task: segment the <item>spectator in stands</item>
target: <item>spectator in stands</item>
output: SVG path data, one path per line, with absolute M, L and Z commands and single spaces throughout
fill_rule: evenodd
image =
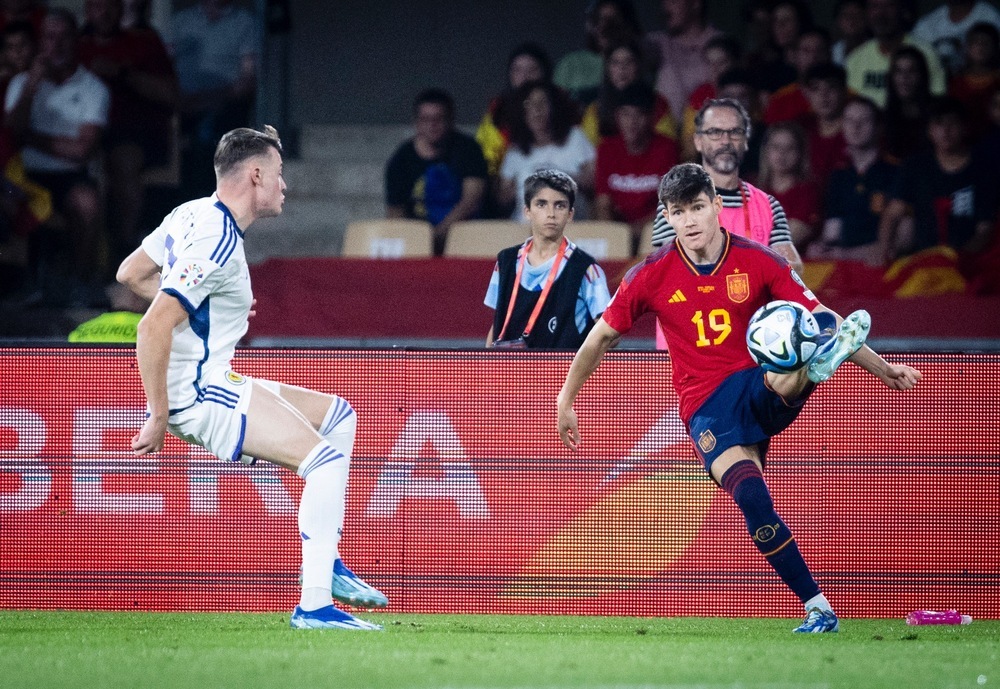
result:
M 797 75 L 796 65 L 797 61 L 796 54 L 800 37 L 813 26 L 811 12 L 802 0 L 781 0 L 772 7 L 771 16 L 770 49 L 763 54 L 753 55 L 749 57 L 749 64 L 757 76 L 757 85 L 763 94 L 773 94 L 796 81 Z M 829 40 L 827 35 L 826 50 L 829 53 Z
M 44 4 L 32 0 L 0 0 L 0 32 L 11 23 L 22 21 L 27 21 L 32 27 L 36 36 L 40 36 L 42 23 L 47 11 Z
M 144 168 L 167 164 L 173 146 L 171 120 L 178 98 L 177 78 L 165 47 L 156 32 L 150 29 L 121 29 L 122 0 L 85 0 L 86 22 L 80 42 L 81 63 L 100 77 L 111 92 L 111 107 L 107 132 L 103 142 L 106 158 L 108 201 L 114 212 L 108 215 L 111 265 L 117 265 L 139 245 L 144 190 L 140 181 Z
M 929 71 L 931 92 L 938 96 L 945 92 L 945 74 L 939 60 L 931 47 L 907 33 L 902 0 L 868 0 L 866 11 L 870 28 L 874 37 L 857 47 L 848 57 L 845 63 L 848 79 L 848 86 L 857 94 L 870 98 L 881 108 L 886 107 L 888 76 L 891 56 L 900 46 L 909 45 L 920 50 L 926 59 Z
M 624 89 L 618 97 L 618 105 L 615 111 L 617 135 L 606 137 L 598 147 L 595 178 L 595 214 L 597 219 L 623 221 L 631 226 L 633 239 L 632 254 L 636 254 L 643 227 L 653 220 L 658 202 L 657 192 L 662 175 L 678 162 L 676 141 L 654 131 L 655 103 L 656 94 L 651 87 L 641 82 L 636 82 Z
M 0 245 L 11 240 L 11 234 L 19 237 L 0 249 L 0 261 L 5 277 L 0 281 L 0 285 L 22 288 L 28 283 L 29 262 L 26 238 L 52 216 L 51 192 L 27 179 L 20 153 L 20 145 L 7 127 L 0 126 Z M 37 34 L 32 24 L 25 20 L 17 20 L 7 24 L 0 34 L 0 92 L 5 100 L 7 88 L 14 76 L 28 70 L 34 62 L 37 50 Z
M 719 80 L 722 75 L 738 66 L 742 55 L 740 43 L 733 36 L 723 35 L 712 39 L 707 43 L 703 52 L 703 57 L 709 72 L 709 80 L 698 86 L 691 94 L 685 106 L 681 119 L 679 142 L 682 161 L 693 161 L 697 156 L 693 141 L 695 128 L 694 117 L 706 101 L 718 97 Z
M 387 163 L 385 174 L 386 213 L 389 218 L 414 218 L 428 221 L 433 227 L 434 255 L 442 255 L 448 231 L 455 222 L 476 217 L 482 205 L 487 183 L 487 167 L 480 148 L 473 138 L 455 129 L 454 121 L 454 101 L 448 93 L 440 89 L 432 88 L 420 92 L 415 99 L 413 108 L 415 137 L 401 144 Z
M 938 245 L 947 245 L 964 252 L 975 253 L 985 250 L 992 240 L 997 207 L 997 188 L 992 166 L 995 161 L 984 161 L 973 154 L 967 138 L 967 114 L 963 105 L 953 98 L 947 97 L 932 102 L 928 124 L 928 134 L 933 150 L 914 156 L 903 163 L 898 182 L 880 222 L 879 237 L 881 256 L 885 262 Z M 913 233 L 905 232 L 904 219 L 913 217 Z
M 847 56 L 857 47 L 870 38 L 865 8 L 865 0 L 838 0 L 834 13 L 834 26 L 837 39 L 834 43 L 831 50 L 832 61 L 837 65 L 844 66 Z
M 151 22 L 152 0 L 123 0 L 123 10 L 120 25 L 122 29 L 126 30 L 130 29 L 155 30 Z
M 720 217 L 723 226 L 735 235 L 746 237 L 771 248 L 783 256 L 801 273 L 801 259 L 793 243 L 784 209 L 774 197 L 740 178 L 740 163 L 747 150 L 747 142 L 751 128 L 751 119 L 741 102 L 729 98 L 708 101 L 697 116 L 695 145 L 701 156 L 701 163 L 711 177 L 723 204 Z M 663 207 L 661 203 L 657 209 L 652 239 L 653 246 L 660 246 L 677 235 L 662 213 Z
M 644 83 L 642 71 L 642 50 L 637 40 L 610 46 L 605 56 L 605 74 L 598 97 L 585 108 L 580 126 L 595 146 L 599 145 L 603 138 L 617 134 L 616 111 L 622 92 L 634 84 Z M 668 103 L 662 94 L 656 94 L 653 117 L 654 132 L 673 139 L 676 139 L 676 125 Z
M 37 43 L 35 31 L 30 23 L 25 21 L 17 21 L 8 24 L 0 33 L 0 93 L 4 93 L 12 78 L 17 74 L 28 70 L 35 56 Z
M 809 173 L 809 158 L 806 136 L 801 127 L 793 122 L 779 122 L 769 127 L 762 148 L 761 164 L 757 184 L 761 190 L 772 195 L 784 210 L 793 243 L 800 252 L 804 251 L 817 232 L 820 219 L 820 191 Z
M 965 52 L 965 64 L 949 83 L 949 94 L 960 100 L 966 107 L 970 115 L 970 133 L 974 141 L 983 136 L 989 127 L 989 106 L 991 95 L 1000 85 L 1000 31 L 992 24 L 981 22 L 975 24 L 970 28 L 966 37 Z
M 760 151 L 766 127 L 762 120 L 760 95 L 753 75 L 749 70 L 737 68 L 722 74 L 719 79 L 718 99 L 733 99 L 740 103 L 752 119 L 747 148 L 740 165 L 740 174 L 744 177 L 753 177 L 759 169 Z M 693 146 L 695 131 L 692 129 L 692 146 Z
M 822 190 L 827 180 L 832 171 L 847 164 L 846 143 L 843 136 L 842 118 L 844 105 L 848 96 L 846 84 L 846 73 L 843 68 L 831 63 L 814 67 L 806 74 L 805 85 L 805 93 L 814 115 L 807 129 L 809 137 L 810 167 L 813 179 Z
M 171 20 L 169 48 L 179 80 L 182 139 L 182 198 L 193 198 L 209 194 L 215 185 L 212 163 L 216 144 L 224 132 L 249 124 L 257 85 L 256 76 L 259 64 L 258 25 L 254 16 L 231 0 L 200 0 L 197 4 L 174 13 Z
M 843 120 L 843 135 L 847 145 L 848 165 L 832 172 L 826 189 L 825 206 L 826 216 L 821 237 L 810 244 L 807 250 L 807 258 L 859 260 L 872 264 L 881 263 L 878 241 L 878 224 L 898 177 L 898 166 L 884 158 L 879 148 L 880 130 L 880 110 L 871 100 L 861 97 L 852 97 L 844 107 Z
M 1000 160 L 1000 86 L 991 93 L 988 109 L 989 122 L 985 132 L 978 142 L 978 147 L 981 152 L 981 160 L 994 161 Z
M 26 235 L 29 230 L 22 220 L 32 220 L 22 213 L 26 200 L 23 185 L 23 168 L 18 157 L 18 147 L 7 128 L 0 126 L 0 196 L 0 245 L 4 244 L 12 233 Z M 0 33 L 0 93 L 5 96 L 8 85 L 14 76 L 29 69 L 34 59 L 36 50 L 36 37 L 32 25 L 26 21 L 15 21 L 7 25 Z M 16 280 L 4 279 L 0 283 L 8 285 L 23 283 L 23 275 L 18 275 Z M 7 257 L 0 255 L 1 262 L 8 265 Z M 21 256 L 16 262 L 23 265 L 24 260 Z M 10 272 L 10 266 L 4 265 L 4 270 Z M 30 228 L 34 229 L 35 223 L 31 221 Z M 0 254 L 4 254 L 4 249 L 0 249 Z
M 771 32 L 773 0 L 746 0 L 742 5 L 742 15 L 743 23 L 740 29 L 739 37 L 743 50 L 743 54 L 747 56 L 747 61 L 757 63 L 769 61 L 778 57 L 778 53 L 771 38 Z
M 915 25 L 912 32 L 914 38 L 932 47 L 946 70 L 953 75 L 957 74 L 964 65 L 968 31 L 977 23 L 984 22 L 1000 30 L 1000 11 L 989 3 L 981 0 L 948 0 L 945 4 L 936 8 L 921 18 Z
M 586 48 L 569 53 L 558 61 L 553 78 L 555 84 L 568 91 L 579 103 L 588 104 L 596 98 L 603 79 L 604 69 L 604 55 L 611 44 L 641 39 L 643 34 L 632 0 L 593 0 L 588 6 L 585 13 Z
M 0 0 L 0 94 L 4 94 L 13 76 L 30 68 L 37 46 L 37 38 L 45 10 L 25 0 Z M 8 164 L 13 163 L 16 170 L 15 175 L 24 175 L 17 158 L 18 150 L 8 131 L 4 127 L 0 132 L 0 169 L 6 173 L 0 183 L 4 187 L 0 196 L 0 261 L 4 274 L 0 281 L 0 288 L 6 293 L 10 288 L 23 286 L 24 281 L 23 268 L 24 258 L 2 246 L 19 224 L 20 209 L 24 206 L 23 196 L 17 191 L 18 185 L 11 180 Z M 48 193 L 42 190 L 43 196 Z
M 889 156 L 899 162 L 919 151 L 929 148 L 930 143 L 927 137 L 927 119 L 931 98 L 928 67 L 922 52 L 914 47 L 904 45 L 895 52 L 891 59 L 887 92 L 884 149 Z
M 494 310 L 494 319 L 486 340 L 486 346 L 517 349 L 577 349 L 607 306 L 610 298 L 604 272 L 591 256 L 565 238 L 566 225 L 573 219 L 577 187 L 572 178 L 558 170 L 542 169 L 529 176 L 524 183 L 523 212 L 530 226 L 531 235 L 522 245 L 505 249 L 498 254 L 484 303 Z
M 518 46 L 508 55 L 507 68 L 507 83 L 503 91 L 492 99 L 477 129 L 475 137 L 481 148 L 488 165 L 490 178 L 495 180 L 509 143 L 509 122 L 516 107 L 514 95 L 519 87 L 530 81 L 552 81 L 552 66 L 551 59 L 543 47 L 537 44 L 528 42 Z
M 497 200 L 508 208 L 524 197 L 524 182 L 533 173 L 542 167 L 555 168 L 573 177 L 580 191 L 592 192 L 596 151 L 581 129 L 573 123 L 577 121 L 576 104 L 560 89 L 553 84 L 538 81 L 525 83 L 517 92 L 517 109 L 511 122 L 511 145 L 502 163 Z M 523 207 L 515 207 L 510 216 L 513 220 L 524 220 Z M 584 216 L 582 198 L 575 199 L 575 216 Z
M 763 121 L 768 125 L 779 122 L 794 121 L 805 127 L 811 119 L 813 114 L 810 102 L 805 93 L 806 76 L 813 67 L 831 63 L 829 34 L 824 30 L 816 26 L 805 30 L 800 34 L 790 54 L 792 63 L 795 68 L 796 79 L 772 93 L 768 99 Z
M 704 58 L 704 49 L 708 42 L 722 34 L 718 29 L 706 24 L 704 0 L 660 0 L 665 20 L 665 30 L 647 34 L 647 38 L 658 53 L 659 67 L 655 84 L 657 90 L 666 97 L 672 113 L 680 115 L 692 91 L 710 79 L 709 67 Z
M 74 15 L 67 10 L 52 9 L 43 21 L 38 53 L 29 70 L 13 77 L 6 94 L 6 124 L 17 141 L 23 145 L 22 160 L 30 179 L 51 192 L 55 206 L 65 217 L 65 238 L 55 242 L 40 240 L 40 279 L 49 299 L 69 299 L 71 304 L 90 305 L 102 302 L 99 282 L 102 272 L 99 258 L 102 203 L 95 181 L 88 175 L 88 166 L 98 149 L 101 135 L 107 123 L 110 98 L 108 90 L 97 76 L 79 64 L 77 53 L 78 29 Z M 59 271 L 46 272 L 49 265 L 67 257 L 70 264 L 61 270 L 69 280 L 68 290 L 50 281 Z M 59 256 L 58 250 L 67 245 L 73 250 L 70 257 Z

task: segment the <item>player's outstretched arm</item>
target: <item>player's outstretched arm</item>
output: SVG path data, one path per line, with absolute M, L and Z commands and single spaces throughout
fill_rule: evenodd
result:
M 152 302 L 159 288 L 159 280 L 161 267 L 154 262 L 142 247 L 138 247 L 123 261 L 118 269 L 116 276 L 117 281 L 148 302 Z
M 869 347 L 865 345 L 851 356 L 849 360 L 874 375 L 889 388 L 895 390 L 910 390 L 923 378 L 919 370 L 907 365 L 891 364 L 884 359 Z
M 147 401 L 149 415 L 140 431 L 132 440 L 132 446 L 137 456 L 160 451 L 163 446 L 169 414 L 167 391 L 167 372 L 174 328 L 189 317 L 179 300 L 164 292 L 159 292 L 137 327 L 136 357 Z
M 620 339 L 621 335 L 601 318 L 596 323 L 574 358 L 563 386 L 557 398 L 558 412 L 558 432 L 564 444 L 573 451 L 580 449 L 581 445 L 577 416 L 573 408 L 573 404 L 582 386 L 597 368 L 608 349 Z

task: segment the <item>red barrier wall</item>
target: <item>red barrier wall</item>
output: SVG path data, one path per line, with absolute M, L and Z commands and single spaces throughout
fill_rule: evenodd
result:
M 474 338 L 484 340 L 492 322 L 493 312 L 482 303 L 495 261 L 476 259 L 429 259 L 375 260 L 327 258 L 276 258 L 251 267 L 257 315 L 248 322 L 250 339 L 287 337 L 340 338 Z M 1000 296 L 976 296 L 960 294 L 895 299 L 881 280 L 881 270 L 850 262 L 807 262 L 803 277 L 824 304 L 843 315 L 864 307 L 873 317 L 872 338 L 975 338 L 993 340 L 1000 338 Z M 613 295 L 631 262 L 602 262 Z M 647 316 L 625 337 L 652 338 L 654 334 L 653 318 Z
M 577 402 L 585 448 L 578 456 L 563 449 L 555 433 L 554 400 L 571 358 L 564 354 L 477 352 L 248 351 L 240 352 L 235 368 L 241 372 L 339 393 L 353 403 L 360 419 L 342 551 L 350 565 L 388 593 L 396 611 L 560 613 L 652 615 L 798 615 L 799 604 L 758 556 L 730 499 L 707 479 L 684 437 L 669 384 L 669 360 L 662 353 L 612 352 Z M 297 598 L 298 548 L 294 513 L 302 481 L 281 469 L 226 464 L 171 438 L 164 453 L 153 459 L 132 458 L 127 443 L 142 421 L 143 397 L 131 349 L 3 350 L 0 355 L 0 607 L 184 610 L 290 610 Z M 924 383 L 911 393 L 892 393 L 851 365 L 817 391 L 796 424 L 773 443 L 767 474 L 779 511 L 793 529 L 813 571 L 840 613 L 847 616 L 897 617 L 914 608 L 954 607 L 977 617 L 1000 619 L 1000 355 L 922 355 L 906 358 L 925 373 Z

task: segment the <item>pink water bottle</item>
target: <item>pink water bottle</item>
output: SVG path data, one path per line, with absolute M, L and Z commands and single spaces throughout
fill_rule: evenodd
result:
M 956 610 L 946 610 L 942 611 L 926 610 L 917 610 L 910 613 L 906 616 L 906 623 L 909 625 L 961 625 L 971 624 L 973 618 L 969 615 L 961 614 Z

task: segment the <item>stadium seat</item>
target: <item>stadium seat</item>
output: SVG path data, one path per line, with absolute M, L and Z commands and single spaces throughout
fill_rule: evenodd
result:
M 652 238 L 654 223 L 651 221 L 643 227 L 640 237 L 638 249 L 638 255 L 643 256 L 648 255 L 654 248 L 652 244 Z
M 470 220 L 455 223 L 450 229 L 445 246 L 444 255 L 450 257 L 464 257 L 469 258 L 484 257 L 493 258 L 503 249 L 523 243 L 529 233 L 528 224 L 507 220 Z
M 432 226 L 426 221 L 410 219 L 379 219 L 351 222 L 346 229 L 341 255 L 345 257 L 362 258 L 396 259 L 411 257 L 430 257 L 432 253 Z
M 628 224 L 620 222 L 604 221 L 576 221 L 569 224 L 566 229 L 567 237 L 585 251 L 599 261 L 604 260 L 626 260 L 632 258 L 631 245 L 631 230 Z

